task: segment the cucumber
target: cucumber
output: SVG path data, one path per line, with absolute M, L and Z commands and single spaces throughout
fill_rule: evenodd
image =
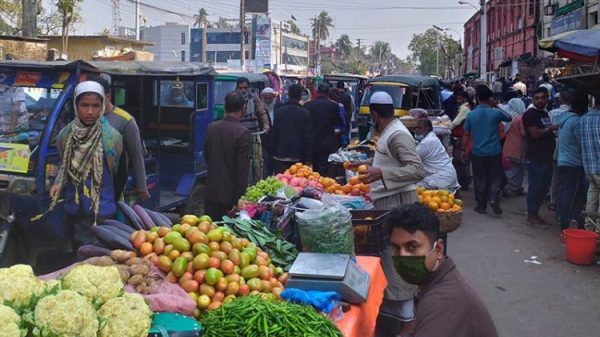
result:
M 103 223 L 103 225 L 107 225 L 119 228 L 125 231 L 130 234 L 132 234 L 136 229 L 126 224 L 120 222 L 116 220 L 108 219 L 110 220 L 105 220 Z
M 128 205 L 124 202 L 122 201 L 118 201 L 118 205 L 120 209 L 123 213 L 127 221 L 134 229 L 139 230 L 145 230 L 145 227 L 141 220 L 134 210 Z
M 92 231 L 95 236 L 101 243 L 105 245 L 110 249 L 122 249 L 132 251 L 136 250 L 130 241 L 129 242 L 129 237 L 125 237 L 113 230 L 108 226 L 93 226 Z
M 145 227 L 145 229 L 150 230 L 153 226 L 154 228 L 155 224 L 144 209 L 140 206 L 138 205 L 134 205 L 133 209 L 136 214 L 138 215 Z
M 89 245 L 84 245 L 78 248 L 77 252 L 77 256 L 83 259 L 86 259 L 91 257 L 106 256 L 110 256 L 111 252 L 112 252 L 110 249 L 91 244 L 87 244 Z

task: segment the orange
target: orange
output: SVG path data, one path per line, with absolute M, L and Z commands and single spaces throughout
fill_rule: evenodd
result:
M 433 196 L 435 197 L 432 197 L 432 201 L 434 201 L 438 203 L 438 204 L 442 202 L 441 198 L 437 196 Z
M 350 178 L 349 183 L 351 185 L 356 185 L 360 183 L 361 182 L 359 177 L 358 176 L 354 176 Z
M 440 208 L 444 210 L 449 210 L 451 207 L 448 203 L 444 202 L 442 204 L 441 202 Z
M 368 166 L 366 165 L 360 165 L 358 168 L 358 173 L 361 174 L 367 174 L 368 172 Z
M 344 185 L 342 188 L 343 193 L 345 194 L 349 194 L 351 192 L 352 186 L 348 185 Z
M 343 163 L 343 165 L 344 169 L 349 170 L 350 170 L 350 162 L 346 161 Z
M 298 169 L 294 166 L 292 166 L 291 168 L 290 166 L 289 173 L 289 174 L 294 175 L 297 173 Z
M 449 200 L 448 196 L 442 195 L 440 198 L 442 203 L 443 202 L 447 202 L 445 203 L 449 202 Z
M 439 208 L 439 204 L 437 202 L 433 201 L 432 201 L 428 203 L 428 207 L 433 211 L 435 211 Z
M 361 191 L 364 191 L 362 192 L 368 193 L 370 190 L 370 186 L 367 184 L 363 184 L 361 187 Z
M 452 211 L 454 212 L 458 212 L 462 210 L 462 207 L 456 204 L 452 207 Z
M 428 204 L 432 202 L 433 201 L 431 196 L 425 196 L 424 199 L 425 203 Z

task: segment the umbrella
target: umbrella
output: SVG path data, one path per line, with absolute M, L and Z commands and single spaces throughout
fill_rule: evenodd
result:
M 573 60 L 585 62 L 595 62 L 600 54 L 600 29 L 589 29 L 587 30 L 580 30 L 563 33 L 539 41 L 539 45 L 541 49 L 553 52 L 557 52 L 560 56 L 568 58 Z

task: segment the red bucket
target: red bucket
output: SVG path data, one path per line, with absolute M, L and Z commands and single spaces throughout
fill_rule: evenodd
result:
M 589 265 L 593 263 L 597 244 L 598 234 L 590 231 L 578 229 L 565 229 L 563 232 L 563 237 L 566 248 L 566 258 L 568 262 L 578 265 Z

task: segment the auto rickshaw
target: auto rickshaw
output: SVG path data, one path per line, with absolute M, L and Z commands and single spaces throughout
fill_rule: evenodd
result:
M 410 110 L 416 108 L 423 108 L 433 115 L 438 114 L 441 108 L 440 95 L 440 85 L 437 79 L 423 76 L 393 75 L 389 76 L 382 76 L 373 78 L 367 82 L 361 103 L 357 120 L 359 131 L 359 139 L 364 140 L 367 136 L 371 127 L 369 105 L 371 95 L 377 91 L 386 91 L 392 98 L 394 103 L 395 117 L 407 116 Z
M 217 120 L 222 118 L 224 113 L 224 100 L 227 93 L 236 90 L 237 80 L 242 77 L 248 78 L 250 82 L 250 87 L 253 94 L 258 94 L 266 87 L 270 87 L 271 84 L 266 74 L 261 73 L 219 73 L 215 78 L 215 96 L 214 119 Z

